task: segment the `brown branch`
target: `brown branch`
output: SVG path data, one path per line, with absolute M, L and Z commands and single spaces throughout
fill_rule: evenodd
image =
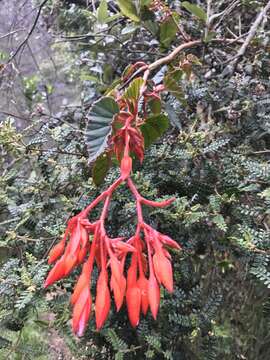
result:
M 186 49 L 205 44 L 202 40 L 193 40 L 180 45 L 177 47 L 170 53 L 164 57 L 161 58 L 152 63 L 146 68 L 146 66 L 143 66 L 133 73 L 122 86 L 118 88 L 118 90 L 122 90 L 123 89 L 135 78 L 140 74 L 144 72 L 145 72 L 147 68 L 150 72 L 161 66 L 166 64 L 170 62 L 181 52 Z M 232 44 L 236 42 L 242 43 L 242 41 L 239 36 L 239 38 L 233 39 L 228 39 L 224 38 L 218 39 L 212 39 L 211 42 L 216 43 L 223 43 Z

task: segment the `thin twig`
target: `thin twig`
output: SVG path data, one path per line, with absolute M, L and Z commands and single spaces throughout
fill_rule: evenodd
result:
M 42 8 L 43 8 L 48 1 L 49 0 L 44 0 L 40 5 L 38 9 L 38 11 L 36 17 L 32 26 L 30 30 L 25 38 L 21 43 L 13 54 L 9 59 L 7 63 L 9 63 L 14 59 L 21 49 L 25 46 L 33 32 L 36 26 L 40 16 Z
M 246 38 L 246 39 L 240 48 L 238 52 L 229 65 L 231 67 L 230 71 L 231 75 L 235 70 L 238 63 L 245 53 L 251 41 L 254 37 L 256 33 L 259 26 L 267 12 L 270 8 L 270 0 L 269 0 L 267 4 L 261 11 L 258 15 L 255 21 L 250 28 L 250 29 Z
M 4 39 L 4 38 L 19 32 L 24 31 L 24 29 L 18 29 L 16 30 L 10 31 L 10 32 L 5 34 L 1 36 L 0 35 L 0 40 L 3 39 Z

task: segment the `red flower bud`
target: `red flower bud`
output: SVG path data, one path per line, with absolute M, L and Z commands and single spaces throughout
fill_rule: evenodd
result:
M 154 275 L 150 273 L 150 277 L 148 281 L 148 298 L 151 311 L 154 318 L 155 319 L 156 319 L 158 311 L 160 300 L 160 289 L 158 285 L 157 281 Z
M 63 253 L 65 246 L 65 241 L 64 239 L 61 241 L 52 248 L 49 254 L 49 256 L 48 263 L 50 264 L 56 261 Z
M 97 283 L 96 298 L 95 304 L 96 326 L 97 330 L 101 329 L 108 316 L 110 308 L 110 294 L 107 282 L 108 277 L 106 272 L 102 271 L 99 276 Z
M 117 313 L 120 309 L 123 303 L 124 298 L 126 289 L 126 280 L 124 276 L 122 274 L 121 277 L 120 284 L 116 281 L 115 277 L 113 275 L 111 276 L 110 287 L 114 294 L 114 298 L 117 311 Z
M 172 248 L 179 249 L 180 251 L 181 247 L 176 241 L 175 241 L 168 236 L 167 235 L 159 234 L 159 236 L 158 237 L 161 242 L 166 245 Z
M 171 263 L 162 252 L 162 250 L 160 251 L 155 253 L 153 257 L 153 262 L 155 274 L 158 280 L 169 292 L 173 292 L 173 279 L 172 268 Z
M 73 230 L 70 237 L 70 241 L 69 245 L 70 245 L 69 249 L 70 253 L 74 254 L 77 250 L 80 244 L 81 236 L 81 226 L 79 222 L 77 220 L 77 224 L 76 226 Z
M 138 280 L 137 285 L 141 292 L 141 305 L 143 314 L 146 315 L 149 306 L 148 293 L 148 281 L 145 277 L 144 275 L 141 275 Z
M 88 243 L 89 239 L 89 235 L 86 229 L 81 224 L 80 228 L 81 234 L 81 245 L 82 247 L 86 247 L 86 246 Z
M 85 287 L 80 294 L 76 302 L 73 310 L 72 325 L 73 330 L 78 336 L 82 336 L 84 332 L 85 328 L 90 316 L 92 301 L 91 295 L 88 287 Z
M 140 289 L 136 286 L 132 286 L 127 288 L 126 298 L 128 313 L 129 320 L 132 326 L 135 327 L 139 324 L 140 315 L 141 299 L 141 293 Z
M 72 295 L 70 300 L 71 304 L 75 304 L 77 301 L 83 289 L 89 286 L 89 279 L 87 275 L 83 272 L 82 272 L 76 284 Z
M 78 260 L 77 254 L 70 254 L 70 253 L 65 256 L 64 265 L 65 276 L 69 274 L 73 269 L 76 265 Z
M 61 259 L 56 262 L 55 266 L 52 268 L 47 277 L 45 281 L 44 287 L 46 288 L 47 287 L 60 279 L 65 276 L 65 269 L 64 264 L 65 266 L 65 260 L 63 256 Z

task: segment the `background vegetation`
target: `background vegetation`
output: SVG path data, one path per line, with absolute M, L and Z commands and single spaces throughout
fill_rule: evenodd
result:
M 262 360 L 270 358 L 270 229 L 270 108 L 269 87 L 270 64 L 269 11 L 264 14 L 243 54 L 239 53 L 257 17 L 269 4 L 263 0 L 211 1 L 64 1 L 28 2 L 37 20 L 37 26 L 29 36 L 33 23 L 33 15 L 26 31 L 4 44 L 0 54 L 1 64 L 0 153 L 1 172 L 0 181 L 0 359 L 169 359 L 186 360 L 237 359 Z M 98 188 L 93 181 L 84 138 L 88 110 L 91 103 L 118 81 L 127 65 L 141 60 L 149 64 L 191 39 L 202 41 L 200 45 L 180 53 L 171 64 L 157 69 L 153 80 L 157 84 L 163 80 L 168 88 L 163 100 L 171 124 L 166 134 L 147 150 L 143 166 L 136 163 L 134 177 L 142 194 L 148 198 L 163 198 L 173 194 L 178 200 L 167 209 L 149 209 L 145 214 L 147 221 L 182 244 L 183 253 L 174 255 L 175 291 L 171 296 L 164 291 L 157 322 L 148 315 L 135 330 L 130 327 L 125 309 L 117 313 L 113 309 L 104 328 L 96 333 L 93 319 L 83 339 L 78 340 L 71 334 L 69 300 L 76 273 L 44 292 L 43 283 L 49 268 L 46 261 L 49 250 L 63 232 L 67 219 L 81 209 L 118 175 L 118 168 L 112 168 Z M 127 191 L 120 189 L 111 206 L 109 228 L 112 233 L 125 234 L 133 225 L 135 209 Z M 45 32 L 47 37 L 38 38 L 49 50 L 46 57 L 32 51 L 33 60 L 39 68 L 28 68 L 24 62 L 36 38 Z M 153 3 L 160 3 L 160 9 L 152 9 Z M 19 45 L 26 40 L 16 55 Z

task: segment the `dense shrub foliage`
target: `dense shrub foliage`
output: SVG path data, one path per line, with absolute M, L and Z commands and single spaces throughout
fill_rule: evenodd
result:
M 81 104 L 54 114 L 47 110 L 47 103 L 37 96 L 38 87 L 28 94 L 30 117 L 21 124 L 12 116 L 5 117 L 0 126 L 1 175 L 0 180 L 1 267 L 0 272 L 0 357 L 16 359 L 56 359 L 59 354 L 65 359 L 241 359 L 269 359 L 270 288 L 270 174 L 269 23 L 265 14 L 244 54 L 234 61 L 255 19 L 268 2 L 247 0 L 226 2 L 219 0 L 205 2 L 189 1 L 102 1 L 98 2 L 68 1 L 48 2 L 41 12 L 51 31 L 68 44 L 56 50 L 63 56 L 67 56 L 66 73 L 81 87 Z M 69 300 L 74 283 L 80 273 L 77 269 L 67 278 L 45 291 L 43 284 L 49 269 L 47 262 L 48 253 L 64 231 L 68 219 L 77 214 L 119 176 L 119 169 L 114 160 L 104 180 L 100 179 L 89 165 L 85 132 L 89 109 L 93 101 L 119 85 L 125 67 L 140 60 L 150 64 L 172 52 L 176 47 L 192 40 L 201 40 L 200 44 L 183 50 L 168 64 L 157 68 L 151 76 L 155 84 L 165 83 L 165 90 L 162 94 L 162 110 L 170 120 L 170 128 L 146 150 L 144 162 L 134 161 L 132 176 L 141 194 L 148 199 L 163 200 L 173 196 L 177 200 L 167 208 L 144 208 L 144 217 L 148 224 L 176 240 L 183 248 L 182 252 L 172 251 L 175 289 L 171 295 L 162 289 L 160 310 L 156 322 L 148 314 L 135 329 L 130 326 L 125 307 L 118 313 L 112 308 L 103 330 L 96 332 L 93 318 L 80 341 L 71 332 Z M 111 236 L 129 236 L 135 231 L 136 211 L 132 197 L 126 187 L 120 187 L 112 200 L 106 228 Z M 65 340 L 56 352 L 53 348 L 53 336 Z M 98 273 L 95 268 L 93 276 L 96 280 Z

